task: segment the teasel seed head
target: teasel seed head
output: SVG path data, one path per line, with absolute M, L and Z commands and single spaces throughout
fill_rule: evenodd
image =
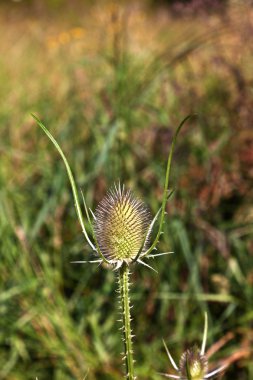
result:
M 180 375 L 180 379 L 195 380 L 203 380 L 205 375 L 206 374 L 208 370 L 208 366 L 206 356 L 201 354 L 201 353 L 197 346 L 194 346 L 183 353 L 180 360 L 179 371 Z
M 144 250 L 147 243 L 147 234 L 150 221 L 150 216 L 149 212 L 144 204 L 133 196 L 132 192 L 119 185 L 108 192 L 104 199 L 99 203 L 95 212 L 94 231 L 100 249 L 105 258 L 112 263 L 123 262 L 130 262 L 137 256 L 141 248 Z

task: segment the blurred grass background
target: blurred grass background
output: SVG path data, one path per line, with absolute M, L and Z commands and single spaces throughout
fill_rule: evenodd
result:
M 148 204 L 153 214 L 158 210 L 161 199 L 166 160 L 173 132 L 181 120 L 190 113 L 198 113 L 184 129 L 179 137 L 174 160 L 172 186 L 176 190 L 168 205 L 168 215 L 160 251 L 174 250 L 174 255 L 157 259 L 153 264 L 159 274 L 137 265 L 133 273 L 132 286 L 136 368 L 139 379 L 160 379 L 156 371 L 169 372 L 170 368 L 162 343 L 162 337 L 177 360 L 184 348 L 201 340 L 203 327 L 203 310 L 208 309 L 210 323 L 208 341 L 209 353 L 214 352 L 213 362 L 218 363 L 223 357 L 230 365 L 223 379 L 253 380 L 252 344 L 253 340 L 253 241 L 253 125 L 253 63 L 253 9 L 250 1 L 139 1 L 123 2 L 103 1 L 31 0 L 15 1 L 0 1 L 0 235 L 0 379 L 17 380 L 30 379 L 81 380 L 89 370 L 88 379 L 122 379 L 122 343 L 116 322 L 117 316 L 115 273 L 94 265 L 72 265 L 71 261 L 91 257 L 79 227 L 65 170 L 57 152 L 30 116 L 31 111 L 39 116 L 60 143 L 70 162 L 79 186 L 84 192 L 88 203 L 93 210 L 108 188 L 120 179 Z

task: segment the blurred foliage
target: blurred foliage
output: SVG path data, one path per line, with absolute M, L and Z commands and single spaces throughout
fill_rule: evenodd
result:
M 223 378 L 253 379 L 252 351 L 253 247 L 253 190 L 252 69 L 253 47 L 250 37 L 253 29 L 253 10 L 249 3 L 232 2 L 225 13 L 191 15 L 182 11 L 179 17 L 160 7 L 156 10 L 145 3 L 85 2 L 62 3 L 54 1 L 47 4 L 62 5 L 52 14 L 44 3 L 38 2 L 28 11 L 24 2 L 0 2 L 0 32 L 2 36 L 0 48 L 0 233 L 0 378 L 9 380 L 38 379 L 70 380 L 83 379 L 88 370 L 88 379 L 122 379 L 121 361 L 122 343 L 116 322 L 117 316 L 115 274 L 101 267 L 70 264 L 74 260 L 90 257 L 77 221 L 67 176 L 59 155 L 31 119 L 30 112 L 36 113 L 59 141 L 71 164 L 79 186 L 83 189 L 89 206 L 94 209 L 109 187 L 119 179 L 147 203 L 154 215 L 160 206 L 166 160 L 173 132 L 180 121 L 189 113 L 197 113 L 197 117 L 190 122 L 179 137 L 174 161 L 172 185 L 176 191 L 169 203 L 165 231 L 159 249 L 164 252 L 171 249 L 176 253 L 152 262 L 159 275 L 137 265 L 133 273 L 132 285 L 136 367 L 139 379 L 159 379 L 158 371 L 167 372 L 169 364 L 161 342 L 164 337 L 174 357 L 178 358 L 183 348 L 202 339 L 203 310 L 208 309 L 210 323 L 208 346 L 214 353 L 217 348 L 216 342 L 222 347 L 213 359 L 215 363 L 224 358 L 230 366 Z

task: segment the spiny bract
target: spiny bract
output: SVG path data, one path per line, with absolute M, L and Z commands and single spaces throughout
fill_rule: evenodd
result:
M 119 186 L 109 191 L 102 201 L 98 205 L 95 214 L 94 230 L 97 240 L 100 249 L 105 258 L 113 262 L 122 261 L 129 262 L 134 259 L 135 259 L 141 249 L 144 250 L 147 242 L 148 229 L 150 220 L 150 215 L 143 202 L 135 199 L 132 193 L 119 185 Z

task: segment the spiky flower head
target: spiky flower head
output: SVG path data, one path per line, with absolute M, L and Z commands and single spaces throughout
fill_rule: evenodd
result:
M 135 199 L 132 193 L 119 185 L 119 186 L 109 191 L 102 201 L 98 205 L 95 214 L 94 230 L 100 250 L 106 259 L 112 262 L 118 262 L 122 261 L 129 262 L 135 258 L 141 250 L 144 250 L 147 243 L 147 239 L 150 216 L 148 211 L 144 204 L 139 200 Z
M 207 373 L 208 367 L 207 360 L 204 354 L 203 356 L 197 346 L 194 346 L 183 353 L 180 360 L 179 371 L 180 375 L 180 379 L 195 380 L 203 380 L 206 373 Z

